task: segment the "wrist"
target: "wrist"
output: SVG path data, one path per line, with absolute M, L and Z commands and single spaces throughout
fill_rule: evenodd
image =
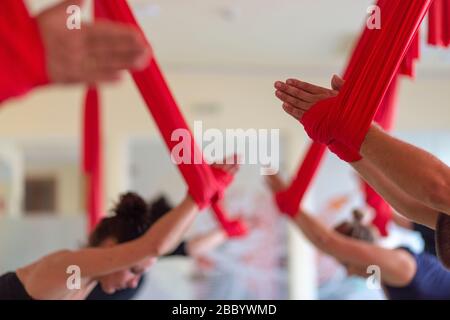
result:
M 365 137 L 361 146 L 360 152 L 363 157 L 370 155 L 371 145 L 372 147 L 374 140 L 375 142 L 377 136 L 381 131 L 380 127 L 376 124 L 372 124 L 367 133 Z

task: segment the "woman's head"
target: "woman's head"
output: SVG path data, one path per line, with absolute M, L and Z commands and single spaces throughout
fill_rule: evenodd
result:
M 157 198 L 148 204 L 150 218 L 152 225 L 174 208 L 172 206 L 165 196 L 162 195 Z
M 364 213 L 358 210 L 354 210 L 352 215 L 353 215 L 352 221 L 347 221 L 336 226 L 335 229 L 339 233 L 352 238 L 364 241 L 371 243 L 374 243 L 376 238 L 375 233 L 372 227 L 368 226 L 363 223 Z
M 106 240 L 113 241 L 117 244 L 133 240 L 139 237 L 145 233 L 151 225 L 151 220 L 147 204 L 140 196 L 135 193 L 130 192 L 121 195 L 119 201 L 111 211 L 113 215 L 103 219 L 97 226 L 90 236 L 89 241 L 89 246 L 94 247 L 102 246 L 102 245 Z
M 345 236 L 362 241 L 370 243 L 375 243 L 376 239 L 376 233 L 372 227 L 368 226 L 363 223 L 364 213 L 358 210 L 353 210 L 353 217 L 352 221 L 347 221 L 342 223 L 335 227 L 335 231 Z M 361 266 L 355 266 L 344 264 L 346 268 L 349 275 L 367 276 L 366 268 L 361 268 Z
M 134 240 L 141 236 L 162 216 L 161 212 L 169 206 L 164 207 L 165 199 L 159 199 L 150 205 L 136 193 L 129 192 L 120 196 L 119 201 L 112 210 L 113 215 L 102 220 L 91 234 L 89 240 L 89 247 L 107 247 Z M 147 259 L 129 269 L 119 271 L 105 276 L 99 279 L 104 291 L 110 294 L 119 289 L 136 287 L 143 272 L 154 263 L 154 259 Z

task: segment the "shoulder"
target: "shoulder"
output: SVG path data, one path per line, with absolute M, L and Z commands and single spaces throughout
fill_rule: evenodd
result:
M 54 252 L 43 257 L 37 261 L 23 268 L 17 270 L 17 275 L 28 293 L 35 299 L 47 298 L 49 293 L 53 293 L 55 290 L 59 292 L 60 290 L 64 288 L 66 281 L 68 268 L 70 259 L 68 258 L 74 251 L 66 250 L 59 250 L 61 251 Z

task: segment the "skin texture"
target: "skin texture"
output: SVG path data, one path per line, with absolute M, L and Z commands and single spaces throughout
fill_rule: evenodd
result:
M 326 226 L 320 221 L 304 211 L 300 209 L 298 213 L 292 220 L 310 242 L 318 249 L 338 260 L 347 270 L 348 275 L 354 275 L 362 277 L 367 277 L 371 275 L 366 271 L 369 266 L 374 265 L 379 266 L 381 271 L 381 280 L 383 284 L 392 286 L 401 287 L 408 285 L 415 275 L 417 266 L 414 258 L 408 253 L 403 250 L 395 250 L 387 249 L 362 241 L 345 236 Z M 267 182 L 273 193 L 275 193 L 285 189 L 285 184 L 278 175 L 267 176 Z
M 186 249 L 189 256 L 196 258 L 201 256 L 213 250 L 223 244 L 229 239 L 225 231 L 221 229 L 216 229 L 204 234 L 194 237 L 188 241 Z
M 420 224 L 424 224 L 435 229 L 439 212 L 450 214 L 450 168 L 434 156 L 427 152 L 390 136 L 375 125 L 372 125 L 362 145 L 360 152 L 364 160 L 351 164 L 355 170 L 400 213 L 406 217 Z M 285 82 L 279 81 L 275 82 L 276 95 L 283 103 L 283 109 L 289 114 L 298 120 L 317 102 L 336 95 L 344 84 L 343 80 L 337 76 L 332 76 L 332 89 L 327 89 L 297 80 L 291 79 Z M 306 94 L 313 95 L 317 98 L 310 97 L 306 99 Z
M 61 300 L 84 299 L 99 282 L 104 291 L 111 294 L 120 289 L 137 286 L 141 275 L 155 262 L 157 258 L 174 250 L 179 244 L 182 238 L 195 219 L 198 213 L 198 207 L 191 197 L 187 196 L 180 204 L 160 219 L 141 237 L 131 241 L 116 245 L 114 239 L 109 239 L 104 242 L 101 247 L 93 248 L 87 248 L 75 251 L 64 250 L 46 256 L 34 263 L 17 270 L 16 273 L 30 296 L 35 299 Z M 70 275 L 66 273 L 67 268 L 73 265 L 78 266 L 81 271 L 81 290 L 68 289 L 67 280 Z M 215 166 L 230 173 L 235 173 L 238 165 L 228 164 Z M 210 245 L 196 248 L 200 252 Z M 218 236 L 214 235 L 212 243 L 217 241 Z
M 118 23 L 106 21 L 98 21 L 92 24 L 83 23 L 80 30 L 69 30 L 66 26 L 67 15 L 66 10 L 68 6 L 73 5 L 81 6 L 84 1 L 80 0 L 68 0 L 60 3 L 42 12 L 36 17 L 43 41 L 46 53 L 48 75 L 53 83 L 69 84 L 82 82 L 93 83 L 101 81 L 113 81 L 118 79 L 122 70 L 137 70 L 146 67 L 151 59 L 152 51 L 142 35 L 135 28 Z

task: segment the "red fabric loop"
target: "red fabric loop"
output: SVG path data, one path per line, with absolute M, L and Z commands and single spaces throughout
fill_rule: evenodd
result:
M 390 221 L 392 217 L 392 209 L 381 196 L 379 196 L 377 192 L 366 183 L 364 183 L 365 200 L 368 205 L 374 209 L 375 215 L 372 221 L 372 225 L 376 226 L 382 236 L 387 236 L 388 232 L 387 231 L 387 226 Z
M 226 215 L 220 202 L 214 202 L 211 206 L 219 223 L 223 229 L 227 234 L 228 237 L 233 238 L 246 236 L 248 233 L 248 228 L 245 222 L 239 219 L 235 220 L 229 220 Z
M 88 217 L 88 227 L 91 232 L 104 215 L 103 200 L 103 173 L 102 157 L 101 114 L 98 91 L 95 87 L 90 87 L 87 92 L 85 100 L 83 128 L 83 167 L 87 180 L 86 189 L 87 187 L 87 197 L 86 201 Z
M 450 44 L 450 0 L 434 0 L 429 12 L 429 22 L 428 39 L 428 43 L 432 45 L 444 47 L 448 47 Z
M 326 150 L 325 146 L 319 143 L 312 143 L 305 157 L 298 170 L 297 174 L 287 189 L 276 194 L 275 195 L 275 201 L 280 211 L 291 217 L 297 216 L 301 202 L 308 188 L 316 173 Z
M 383 27 L 379 30 L 373 30 L 367 31 L 372 41 L 369 41 L 371 50 L 360 56 L 353 66 L 354 72 L 350 75 L 338 96 L 318 103 L 305 113 L 301 121 L 310 137 L 315 141 L 329 145 L 337 141 L 346 146 L 353 152 L 359 153 L 360 148 L 378 108 L 382 102 L 391 82 L 397 73 L 401 63 L 416 36 L 419 27 L 431 3 L 431 0 L 418 0 L 412 1 L 392 0 L 388 2 L 383 2 L 385 6 L 381 8 L 381 12 L 385 13 Z M 351 155 L 344 151 L 343 157 L 352 159 Z
M 216 196 L 213 200 L 215 202 L 219 201 L 219 200 L 223 199 L 226 189 L 231 185 L 234 180 L 234 175 L 231 174 L 219 168 L 212 166 L 211 165 L 211 170 L 215 178 L 217 183 L 218 189 Z
M 2 14 L 0 20 L 0 68 L 2 71 L 0 74 L 0 103 L 10 98 L 22 95 L 36 87 L 49 83 L 49 79 L 47 74 L 45 52 L 38 26 L 36 20 L 30 16 L 25 5 L 22 0 L 2 0 L 0 3 L 0 11 Z
M 176 163 L 187 184 L 190 194 L 201 210 L 212 204 L 216 216 L 220 223 L 226 230 L 231 222 L 218 203 L 223 196 L 225 189 L 233 179 L 224 173 L 213 169 L 204 161 L 201 151 L 195 143 L 193 136 L 167 84 L 154 56 L 148 68 L 142 71 L 132 73 L 133 78 L 150 112 L 153 117 L 164 140 L 172 156 L 179 143 L 183 142 L 190 147 L 182 151 L 188 153 L 181 155 L 183 160 Z M 125 0 L 95 0 L 96 11 L 101 15 L 106 18 L 128 24 L 140 30 L 138 24 Z M 180 133 L 180 140 L 174 139 L 173 134 Z

